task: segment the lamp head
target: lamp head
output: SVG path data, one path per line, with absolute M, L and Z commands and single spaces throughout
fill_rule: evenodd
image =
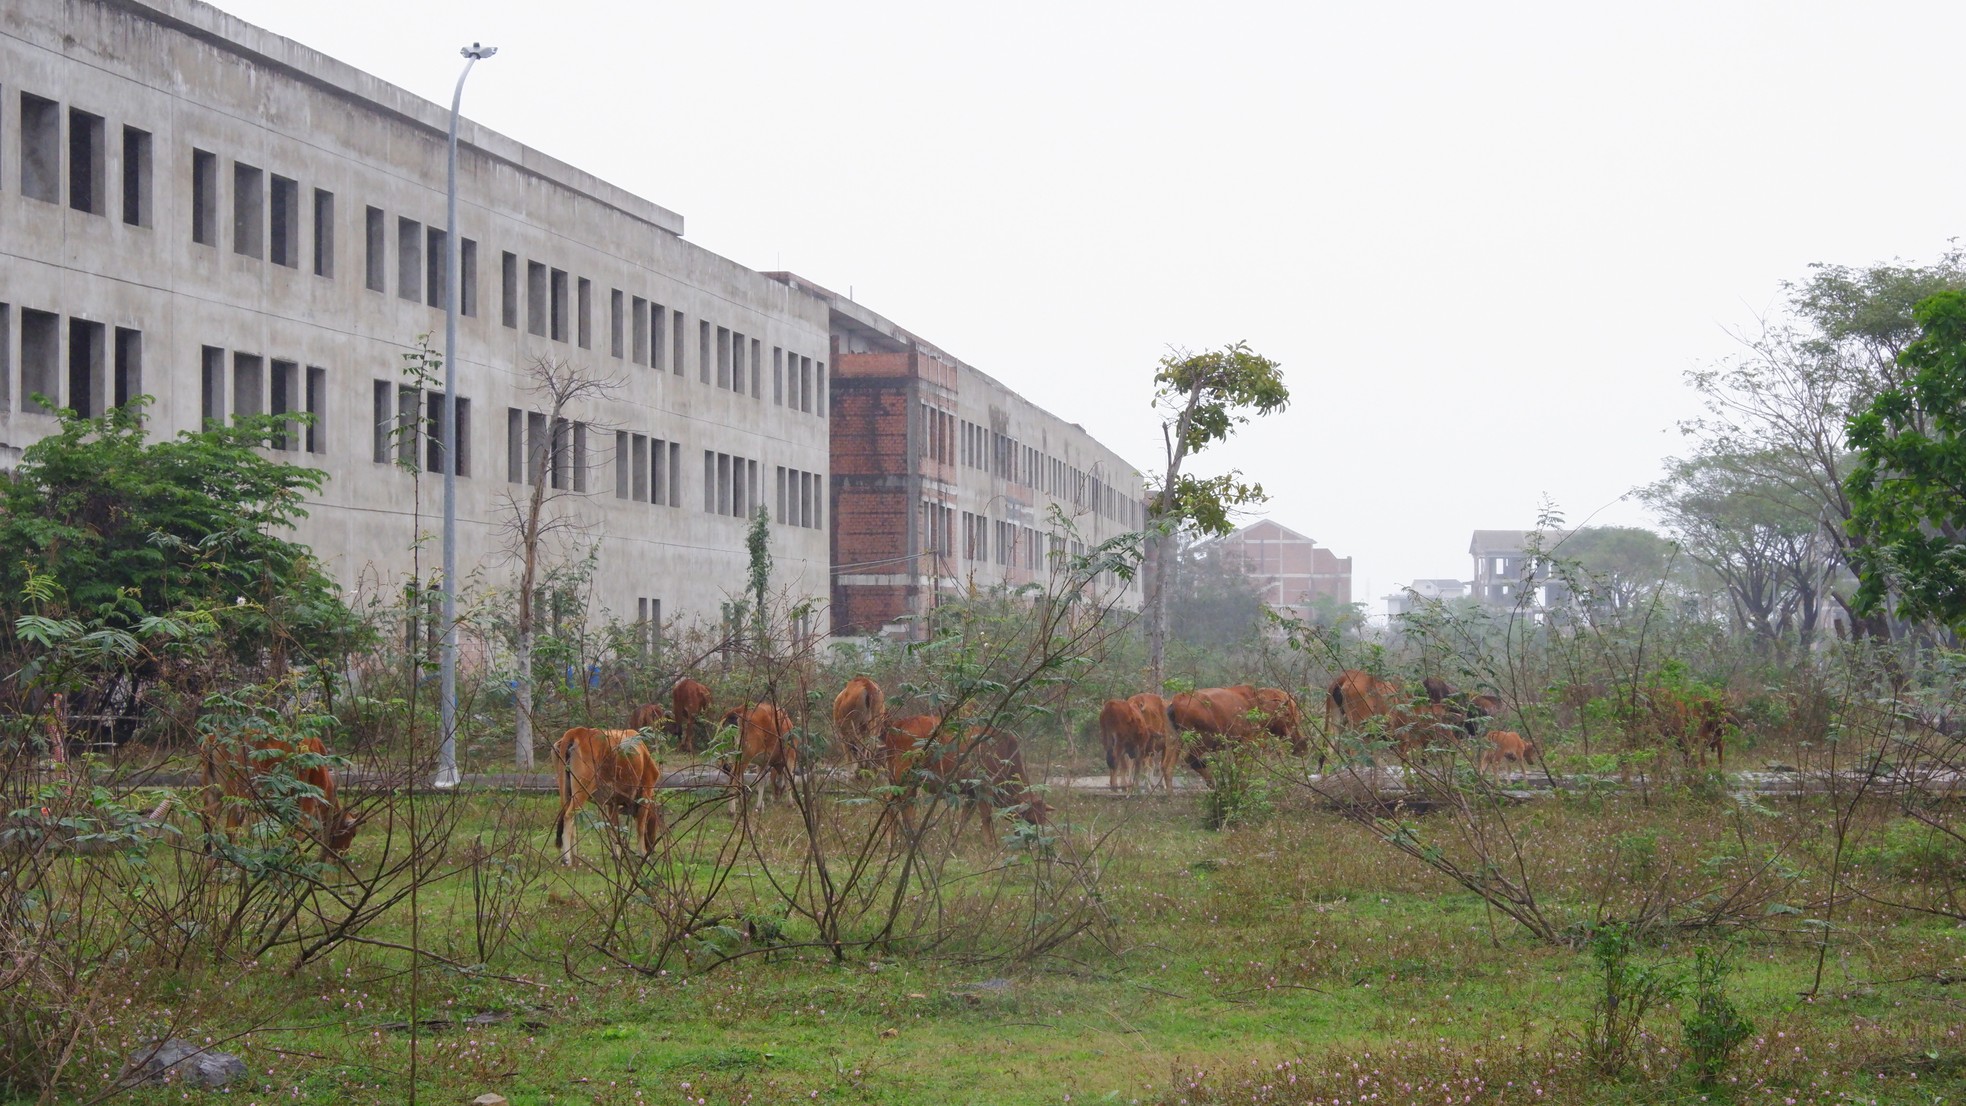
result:
M 470 46 L 461 48 L 460 55 L 472 60 L 483 60 L 497 54 L 497 46 L 484 46 L 475 42 Z

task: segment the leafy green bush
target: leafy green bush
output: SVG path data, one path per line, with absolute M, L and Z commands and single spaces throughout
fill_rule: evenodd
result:
M 1694 1006 L 1682 1017 L 1682 1037 L 1689 1063 L 1700 1086 L 1704 1088 L 1714 1085 L 1736 1049 L 1754 1033 L 1753 1023 L 1743 1016 L 1726 993 L 1724 980 L 1733 970 L 1724 951 L 1704 946 L 1696 949 L 1693 980 Z
M 1590 936 L 1586 949 L 1597 963 L 1598 992 L 1593 996 L 1591 1012 L 1583 1027 L 1582 1048 L 1591 1065 L 1606 1076 L 1620 1076 L 1632 1061 L 1645 1018 L 1655 1008 L 1676 998 L 1684 983 L 1665 965 L 1641 963 L 1635 959 L 1636 944 L 1628 926 L 1617 923 L 1598 926 Z
M 1268 820 L 1275 812 L 1276 784 L 1265 768 L 1257 745 L 1237 744 L 1205 756 L 1215 785 L 1204 796 L 1202 803 L 1203 823 L 1209 830 L 1219 830 L 1233 826 L 1253 826 Z

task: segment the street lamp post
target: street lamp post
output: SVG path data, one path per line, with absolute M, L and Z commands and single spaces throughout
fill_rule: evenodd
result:
M 467 62 L 455 86 L 448 133 L 445 294 L 444 396 L 441 415 L 443 498 L 442 565 L 442 617 L 444 630 L 441 657 L 440 719 L 441 745 L 434 785 L 440 788 L 455 787 L 460 781 L 456 758 L 456 668 L 457 664 L 456 555 L 456 341 L 460 254 L 457 223 L 457 158 L 459 111 L 464 83 L 476 61 L 492 57 L 498 49 L 475 43 L 459 50 Z

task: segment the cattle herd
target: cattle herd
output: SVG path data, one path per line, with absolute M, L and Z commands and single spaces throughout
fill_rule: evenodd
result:
M 1347 668 L 1326 686 L 1322 732 L 1314 742 L 1296 698 L 1283 689 L 1245 684 L 1185 691 L 1166 698 L 1152 691 L 1104 701 L 1096 718 L 1112 790 L 1172 790 L 1175 771 L 1182 762 L 1213 787 L 1212 756 L 1249 742 L 1276 740 L 1302 758 L 1315 746 L 1320 773 L 1338 735 L 1363 732 L 1383 739 L 1387 751 L 1404 762 L 1471 738 L 1480 743 L 1479 771 L 1500 776 L 1505 767 L 1523 771 L 1540 759 L 1538 747 L 1515 732 L 1494 727 L 1506 708 L 1496 695 L 1465 693 L 1432 676 L 1410 695 L 1395 681 Z M 771 701 L 745 702 L 715 713 L 710 688 L 685 675 L 672 686 L 668 708 L 652 703 L 635 708 L 625 729 L 567 729 L 552 750 L 560 800 L 554 835 L 564 863 L 574 862 L 576 813 L 591 803 L 606 817 L 630 820 L 644 852 L 653 851 L 666 831 L 655 791 L 663 774 L 650 741 L 664 734 L 684 753 L 708 749 L 719 729 L 730 737 L 715 746 L 737 818 L 787 792 L 800 769 L 802 740 L 789 713 Z M 1000 727 L 971 723 L 964 714 L 890 714 L 878 682 L 857 675 L 834 698 L 832 714 L 834 746 L 854 776 L 886 781 L 897 822 L 914 830 L 913 796 L 940 793 L 966 801 L 986 827 L 999 808 L 1013 810 L 1029 823 L 1043 825 L 1051 809 L 1029 784 L 1018 736 Z M 344 854 L 355 836 L 356 821 L 338 802 L 324 747 L 313 736 L 292 741 L 262 735 L 248 741 L 207 741 L 202 751 L 207 825 L 236 829 L 263 776 L 276 771 L 302 784 L 293 822 L 328 853 Z M 1660 730 L 1672 729 L 1683 751 L 1720 752 L 1722 733 L 1737 721 L 1722 707 L 1660 697 Z

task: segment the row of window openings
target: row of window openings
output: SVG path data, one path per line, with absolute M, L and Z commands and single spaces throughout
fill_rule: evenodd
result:
M 1036 489 L 1040 483 L 1034 478 L 1041 470 L 1047 475 L 1043 490 L 1053 496 L 1079 505 L 1090 504 L 1099 515 L 1137 528 L 1145 523 L 1145 505 L 1128 499 L 1119 490 L 1089 474 L 1009 437 L 956 417 L 925 402 L 921 403 L 922 431 L 919 452 L 923 458 L 992 472 L 1003 478 Z
M 440 474 L 444 471 L 446 436 L 443 431 L 443 391 L 426 389 L 378 378 L 372 382 L 372 461 L 382 464 L 392 464 L 408 469 L 417 467 L 421 456 L 420 472 Z M 460 396 L 456 399 L 456 472 L 459 477 L 472 477 L 472 408 L 470 399 Z
M 221 347 L 203 346 L 201 350 L 201 419 L 207 423 L 224 423 L 229 415 L 237 417 L 267 414 L 278 416 L 305 413 L 313 417 L 304 425 L 295 419 L 286 421 L 270 443 L 274 449 L 326 454 L 326 370 L 318 366 L 302 366 L 299 362 L 234 351 L 230 353 Z
M 994 564 L 1009 567 L 1020 567 L 1034 570 L 1041 567 L 1039 532 L 1033 528 L 1019 526 L 1012 522 L 991 519 L 984 515 L 963 512 L 961 517 L 963 558 L 971 561 L 990 562 L 993 545 L 995 550 Z M 1065 550 L 1064 538 L 1049 534 L 1051 553 L 1056 556 Z
M 0 411 L 52 414 L 54 408 L 68 407 L 86 418 L 100 416 L 142 394 L 142 334 L 139 330 L 76 317 L 65 319 L 57 313 L 24 308 L 19 311 L 19 367 L 17 376 L 12 358 L 14 313 L 10 304 L 0 303 Z M 36 394 L 44 397 L 53 408 L 34 401 Z
M 73 210 L 107 217 L 110 203 L 109 126 L 103 116 L 70 107 L 65 114 L 58 102 L 25 92 L 20 93 L 19 188 L 25 197 L 59 205 L 64 199 L 63 176 L 66 168 L 66 201 Z M 121 221 L 134 226 L 151 226 L 151 133 L 125 125 L 120 131 Z M 66 143 L 63 139 L 64 115 L 67 127 Z
M 624 431 L 616 431 L 616 498 L 663 506 L 681 506 L 680 444 Z
M 523 307 L 527 333 L 592 349 L 593 282 L 535 260 L 524 261 L 524 296 L 520 294 L 520 257 L 509 251 L 501 253 L 501 323 L 516 330 Z M 400 215 L 396 220 L 397 293 L 400 299 L 442 307 L 447 292 L 448 238 L 446 232 Z M 632 297 L 632 348 L 634 362 L 663 370 L 664 350 L 679 376 L 684 356 L 684 316 L 640 297 Z M 824 417 L 824 364 L 774 347 L 774 402 Z M 699 320 L 700 379 L 723 388 L 744 392 L 744 335 L 723 327 L 713 325 Z M 234 162 L 235 253 L 261 256 L 261 170 Z M 273 262 L 297 265 L 293 244 L 298 238 L 298 185 L 288 178 L 272 177 Z M 194 151 L 194 240 L 215 245 L 217 158 L 204 151 Z M 388 214 L 377 207 L 365 208 L 365 284 L 373 291 L 387 292 Z M 334 194 L 314 189 L 315 273 L 332 277 Z M 477 242 L 459 238 L 458 311 L 465 317 L 477 316 Z M 762 342 L 754 337 L 749 342 L 749 391 L 754 398 L 762 398 Z M 612 353 L 622 356 L 624 293 L 614 289 L 611 304 Z
M 776 522 L 807 528 L 819 528 L 822 524 L 825 482 L 822 474 L 776 466 Z
M 298 181 L 234 160 L 232 198 L 233 252 L 294 268 L 300 266 L 302 194 Z M 50 202 L 61 201 L 62 112 L 57 102 L 22 92 L 21 187 L 24 195 Z M 447 232 L 405 217 L 396 219 L 398 297 L 439 307 L 446 301 Z M 106 123 L 102 116 L 69 109 L 68 194 L 71 207 L 95 214 L 106 214 L 107 192 Z M 527 260 L 525 310 L 527 332 L 557 341 L 569 341 L 569 273 Z M 682 315 L 633 296 L 633 361 L 660 369 L 665 347 L 670 351 L 675 373 L 681 374 L 684 349 Z M 774 403 L 825 416 L 824 364 L 791 354 L 774 346 Z M 123 221 L 135 225 L 151 225 L 151 133 L 125 126 L 122 145 Z M 192 236 L 195 243 L 218 246 L 221 164 L 216 153 L 193 149 Z M 711 324 L 701 320 L 699 362 L 702 382 L 710 384 L 713 364 L 718 387 L 743 392 L 743 335 L 723 327 L 715 328 L 716 360 L 711 359 Z M 313 273 L 334 277 L 334 193 L 312 189 Z M 388 223 L 386 212 L 372 206 L 365 209 L 365 286 L 386 292 Z M 460 238 L 458 311 L 469 318 L 477 316 L 476 241 Z M 518 257 L 508 251 L 502 255 L 503 325 L 518 327 Z M 591 349 L 592 284 L 578 277 L 573 286 L 578 346 Z M 623 355 L 623 292 L 614 290 L 612 306 L 612 353 Z M 749 390 L 754 399 L 762 396 L 760 340 L 750 340 Z M 674 317 L 672 341 L 661 341 L 666 314 Z

